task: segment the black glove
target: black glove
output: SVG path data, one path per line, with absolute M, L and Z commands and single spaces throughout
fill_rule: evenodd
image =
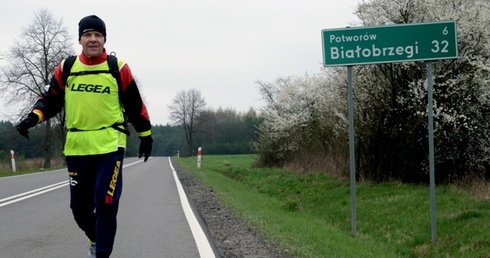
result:
M 27 117 L 19 123 L 16 127 L 17 131 L 23 136 L 29 139 L 28 133 L 28 129 L 37 125 L 39 120 L 39 118 L 36 114 L 32 113 L 29 113 Z
M 151 154 L 152 148 L 152 143 L 153 141 L 151 135 L 138 138 L 140 138 L 139 154 L 138 158 L 141 158 L 144 154 L 144 162 L 146 162 Z

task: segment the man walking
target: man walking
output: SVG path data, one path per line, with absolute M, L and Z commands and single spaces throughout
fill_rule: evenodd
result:
M 68 131 L 64 148 L 70 181 L 70 208 L 79 227 L 85 232 L 89 242 L 89 257 L 109 257 L 112 251 L 116 232 L 118 205 L 122 190 L 122 170 L 124 154 L 126 146 L 126 117 L 134 127 L 140 138 L 139 157 L 144 156 L 145 163 L 151 154 L 152 146 L 151 125 L 148 113 L 128 64 L 107 55 L 105 47 L 106 39 L 106 27 L 104 21 L 95 15 L 91 15 L 79 20 L 79 43 L 82 47 L 82 53 L 70 62 L 66 60 L 56 67 L 47 92 L 36 102 L 31 113 L 16 126 L 20 134 L 28 138 L 28 129 L 51 118 L 64 109 Z M 110 58 L 117 61 L 116 73 L 111 72 Z

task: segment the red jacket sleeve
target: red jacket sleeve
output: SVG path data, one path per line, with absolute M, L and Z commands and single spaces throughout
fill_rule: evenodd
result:
M 65 85 L 63 84 L 62 79 L 61 64 L 56 67 L 48 89 L 37 101 L 34 106 L 34 112 L 41 116 L 41 121 L 47 120 L 51 118 L 61 111 L 64 105 L 64 89 Z

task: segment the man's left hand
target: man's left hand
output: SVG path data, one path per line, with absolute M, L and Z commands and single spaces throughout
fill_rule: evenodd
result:
M 140 138 L 139 154 L 138 158 L 141 158 L 143 155 L 144 157 L 144 162 L 146 162 L 150 156 L 151 155 L 152 147 L 152 143 L 153 141 L 151 135 L 138 138 Z

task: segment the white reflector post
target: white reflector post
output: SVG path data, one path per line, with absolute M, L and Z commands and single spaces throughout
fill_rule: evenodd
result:
M 14 151 L 12 150 L 10 150 L 11 159 L 12 167 L 12 171 L 15 172 L 16 172 L 16 167 L 15 158 Z
M 200 147 L 198 148 L 197 157 L 197 168 L 200 169 L 201 167 L 201 152 L 202 148 Z

